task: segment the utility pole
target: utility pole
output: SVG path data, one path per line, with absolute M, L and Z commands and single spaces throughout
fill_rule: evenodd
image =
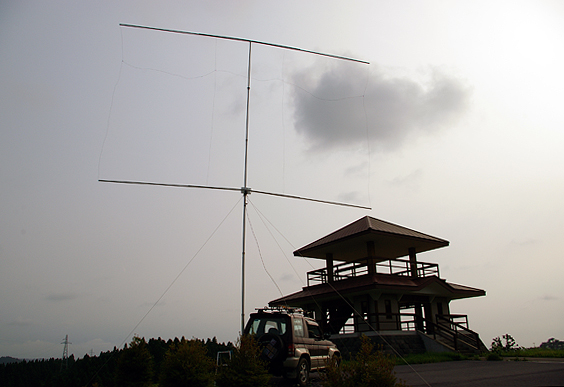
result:
M 66 370 L 68 367 L 68 345 L 71 344 L 73 344 L 68 341 L 68 333 L 65 337 L 65 338 L 61 344 L 64 344 L 64 347 L 61 365 L 60 371 L 61 370 L 62 372 L 63 366 Z

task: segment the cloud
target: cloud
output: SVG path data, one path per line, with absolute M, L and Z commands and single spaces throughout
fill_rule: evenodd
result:
M 372 70 L 368 77 L 365 68 L 359 65 L 353 66 L 347 63 L 341 62 L 320 72 L 312 68 L 294 73 L 292 82 L 296 85 L 293 96 L 295 129 L 306 139 L 313 150 L 331 150 L 352 147 L 364 147 L 368 138 L 371 147 L 383 150 L 394 150 L 400 148 L 412 134 L 419 135 L 433 133 L 453 126 L 467 110 L 470 98 L 471 90 L 459 80 L 437 69 L 431 69 L 428 80 L 424 85 L 414 79 L 387 76 L 381 69 Z
M 75 293 L 69 292 L 65 292 L 61 293 L 53 293 L 46 296 L 46 300 L 50 301 L 59 302 L 72 300 L 78 297 Z
M 389 181 L 390 185 L 398 187 L 405 187 L 407 186 L 413 189 L 418 187 L 421 179 L 423 175 L 423 171 L 421 169 L 417 169 L 407 175 L 395 178 Z
M 9 326 L 22 327 L 27 327 L 33 324 L 33 322 L 31 319 L 27 318 L 28 319 L 20 318 L 16 318 L 8 323 Z
M 350 191 L 348 192 L 344 192 L 338 195 L 338 200 L 345 203 L 362 203 L 364 199 L 364 195 L 357 191 Z
M 513 245 L 520 246 L 518 247 L 531 246 L 538 245 L 540 241 L 536 239 L 530 238 L 524 238 L 526 239 L 522 239 L 516 240 L 518 239 L 513 239 L 510 243 Z

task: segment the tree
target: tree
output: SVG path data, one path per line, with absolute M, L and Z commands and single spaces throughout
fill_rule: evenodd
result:
M 261 349 L 256 340 L 250 335 L 244 335 L 239 338 L 231 359 L 228 363 L 227 367 L 222 367 L 218 370 L 218 374 L 216 380 L 217 387 L 268 387 L 271 376 L 268 374 L 267 365 L 260 357 Z
M 495 352 L 507 351 L 511 351 L 519 348 L 515 340 L 511 335 L 507 334 L 504 334 L 501 339 L 499 336 L 494 338 L 491 345 L 491 350 Z M 505 344 L 503 344 L 503 341 L 505 341 Z
M 547 342 L 542 343 L 539 348 L 551 349 L 555 350 L 564 349 L 564 342 L 554 338 L 550 338 Z
M 126 387 L 130 386 L 141 387 L 151 386 L 153 373 L 153 360 L 146 343 L 145 339 L 135 336 L 128 347 L 126 346 L 122 352 L 117 362 L 116 376 L 116 384 L 121 387 Z
M 207 356 L 207 349 L 201 341 L 195 339 L 188 341 L 183 338 L 180 342 L 171 346 L 166 354 L 161 366 L 160 387 L 186 387 L 190 386 L 199 387 L 209 387 L 213 386 L 214 376 L 214 364 L 212 359 Z

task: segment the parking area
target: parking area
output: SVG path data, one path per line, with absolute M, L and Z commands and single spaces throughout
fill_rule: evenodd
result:
M 449 386 L 468 387 L 494 387 L 564 386 L 564 359 L 528 359 L 524 361 L 461 361 L 427 364 L 422 364 L 397 366 L 395 370 L 398 378 L 403 380 L 412 387 L 426 386 L 439 387 Z
M 549 386 L 554 387 L 559 386 L 564 387 L 564 359 L 538 359 L 530 358 L 525 361 L 460 361 L 426 364 L 418 364 L 410 366 L 396 366 L 395 371 L 398 378 L 406 382 L 409 387 L 444 387 L 448 386 L 467 387 L 514 387 Z M 295 386 L 295 384 L 281 377 L 272 377 L 271 386 L 284 387 Z M 323 387 L 319 374 L 316 372 L 311 374 L 310 387 Z

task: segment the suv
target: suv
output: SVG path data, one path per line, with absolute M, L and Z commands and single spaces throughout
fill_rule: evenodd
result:
M 296 380 L 300 386 L 307 386 L 310 370 L 319 370 L 325 367 L 328 361 L 340 362 L 340 353 L 335 344 L 328 340 L 330 334 L 323 335 L 319 326 L 314 319 L 304 316 L 302 310 L 284 309 L 258 309 L 256 313 L 251 314 L 244 333 L 255 336 L 263 349 L 261 355 L 268 363 L 270 374 Z

